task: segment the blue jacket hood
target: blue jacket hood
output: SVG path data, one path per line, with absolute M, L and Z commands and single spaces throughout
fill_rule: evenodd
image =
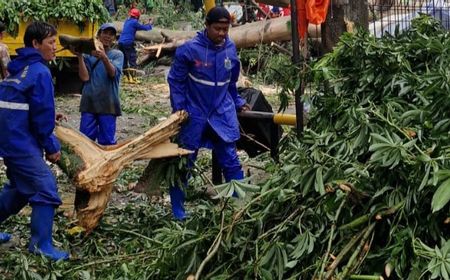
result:
M 17 58 L 12 61 L 8 64 L 8 72 L 12 75 L 14 75 L 18 73 L 23 70 L 26 66 L 39 62 L 46 63 L 42 56 L 40 52 L 34 48 L 28 47 L 24 47 L 26 48 L 22 48 L 16 49 L 16 53 L 18 54 Z

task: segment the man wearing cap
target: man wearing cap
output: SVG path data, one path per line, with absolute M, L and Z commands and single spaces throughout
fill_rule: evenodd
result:
M 213 149 L 217 156 L 226 181 L 243 179 L 243 171 L 237 155 L 235 142 L 239 139 L 240 135 L 236 111 L 241 111 L 249 110 L 249 106 L 238 94 L 236 84 L 238 80 L 240 69 L 240 63 L 234 43 L 228 37 L 228 33 L 231 17 L 228 11 L 222 7 L 213 7 L 206 16 L 206 27 L 203 31 L 198 33 L 196 37 L 177 48 L 176 55 L 168 76 L 168 80 L 170 88 L 170 100 L 173 111 L 186 110 L 189 114 L 189 120 L 183 125 L 179 134 L 179 142 L 185 148 L 196 152 L 189 156 L 188 167 L 192 167 L 197 155 L 198 149 L 202 147 Z M 184 186 L 171 186 L 170 193 L 173 214 L 176 219 L 185 219 L 184 201 L 185 197 L 182 187 L 187 186 L 187 179 Z
M 115 40 L 117 31 L 112 23 L 104 23 L 100 28 L 96 36 L 103 46 L 103 49 L 94 50 L 90 55 L 84 55 L 74 52 L 78 56 L 79 70 L 79 76 L 83 83 L 81 100 L 80 105 L 81 118 L 80 123 L 80 131 L 91 139 L 102 145 L 111 145 L 116 144 L 115 134 L 116 128 L 116 118 L 121 115 L 120 101 L 119 96 L 119 84 L 122 73 L 122 69 L 124 57 L 121 51 L 110 48 Z
M 147 24 L 139 24 L 140 13 L 139 9 L 135 8 L 131 8 L 129 12 L 129 16 L 125 22 L 123 28 L 123 30 L 118 40 L 119 48 L 124 54 L 124 63 L 123 68 L 135 68 L 137 65 L 137 55 L 135 47 L 135 35 L 138 30 L 143 30 L 147 31 L 152 29 L 152 19 L 149 19 Z

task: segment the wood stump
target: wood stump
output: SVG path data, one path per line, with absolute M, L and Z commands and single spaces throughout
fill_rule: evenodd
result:
M 97 226 L 103 214 L 111 195 L 113 184 L 120 173 L 124 168 L 136 160 L 166 158 L 187 155 L 190 151 L 179 148 L 177 144 L 170 143 L 170 138 L 178 133 L 181 124 L 187 117 L 187 113 L 182 110 L 173 114 L 166 120 L 153 127 L 143 134 L 133 139 L 114 146 L 100 146 L 79 132 L 59 125 L 55 128 L 55 133 L 62 145 L 62 157 L 58 164 L 68 175 L 73 181 L 76 186 L 75 208 L 77 213 L 78 224 L 84 228 L 88 234 Z

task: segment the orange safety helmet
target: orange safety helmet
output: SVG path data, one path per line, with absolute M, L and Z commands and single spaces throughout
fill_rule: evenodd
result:
M 139 10 L 140 9 L 133 8 L 131 10 L 130 8 L 129 15 L 129 16 L 137 18 L 139 18 L 141 14 Z

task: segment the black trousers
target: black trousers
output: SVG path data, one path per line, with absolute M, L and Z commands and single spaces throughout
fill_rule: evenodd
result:
M 134 44 L 126 45 L 119 43 L 119 50 L 123 51 L 124 57 L 123 69 L 130 68 L 136 68 L 137 66 L 137 55 L 136 50 L 134 46 Z

